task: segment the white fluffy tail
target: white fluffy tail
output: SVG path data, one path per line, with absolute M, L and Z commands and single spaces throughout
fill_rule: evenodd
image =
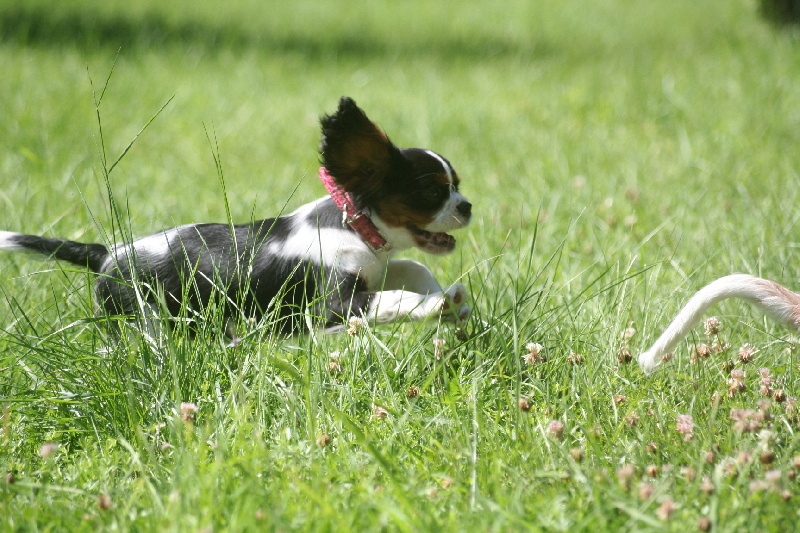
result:
M 750 302 L 760 308 L 769 316 L 778 321 L 800 329 L 800 295 L 793 292 L 774 282 L 745 274 L 734 274 L 717 279 L 697 292 L 682 309 L 650 349 L 640 355 L 638 359 L 641 368 L 647 374 L 652 373 L 664 355 L 672 351 L 677 343 L 686 336 L 699 321 L 706 310 L 717 302 L 730 298 L 739 298 Z

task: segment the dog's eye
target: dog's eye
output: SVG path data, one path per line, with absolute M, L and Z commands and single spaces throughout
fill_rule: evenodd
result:
M 438 202 L 442 197 L 444 192 L 441 188 L 434 185 L 423 188 L 421 194 L 422 198 L 425 202 L 432 203 Z

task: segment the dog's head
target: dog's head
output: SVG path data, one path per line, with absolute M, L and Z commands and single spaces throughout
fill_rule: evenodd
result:
M 448 161 L 443 157 L 429 150 L 415 148 L 399 149 L 387 137 L 350 98 L 343 97 L 336 112 L 322 118 L 321 156 L 324 165 L 337 184 L 353 196 L 361 207 L 370 209 L 381 221 L 394 230 L 405 230 L 417 247 L 429 253 L 444 254 L 453 251 L 456 240 L 446 232 L 466 226 L 471 219 L 471 204 L 458 191 L 459 177 Z

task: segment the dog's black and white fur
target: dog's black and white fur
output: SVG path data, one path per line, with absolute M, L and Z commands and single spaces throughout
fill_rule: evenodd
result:
M 302 207 L 288 215 L 235 226 L 224 224 L 192 224 L 170 229 L 128 243 L 109 246 L 0 231 L 0 249 L 33 252 L 86 267 L 97 274 L 96 299 L 102 313 L 139 316 L 160 307 L 177 317 L 187 307 L 200 313 L 212 299 L 224 305 L 227 319 L 274 317 L 284 330 L 298 327 L 297 317 L 310 312 L 326 328 L 337 328 L 353 315 L 374 322 L 444 317 L 464 321 L 470 314 L 465 286 L 457 283 L 443 290 L 426 267 L 414 261 L 389 259 L 392 252 L 415 247 L 434 254 L 450 253 L 456 242 L 447 232 L 466 226 L 471 219 L 471 204 L 458 192 L 459 177 L 447 159 L 427 149 L 398 149 L 351 99 L 343 97 L 335 114 L 322 117 L 321 161 L 338 186 L 349 194 L 357 208 L 368 215 L 388 246 L 375 252 L 357 232 L 343 222 L 343 214 L 329 195 Z

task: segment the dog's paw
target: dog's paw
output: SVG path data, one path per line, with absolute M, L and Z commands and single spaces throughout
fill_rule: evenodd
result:
M 449 306 L 457 308 L 464 304 L 468 297 L 468 292 L 465 286 L 460 283 L 456 283 L 448 287 L 444 292 L 444 296 Z
M 471 309 L 466 303 L 468 296 L 468 292 L 465 286 L 460 283 L 456 283 L 447 288 L 443 295 L 444 301 L 442 313 L 450 317 L 457 322 L 463 322 L 468 320 L 471 314 Z
M 472 311 L 471 307 L 465 304 L 463 304 L 457 311 L 454 315 L 454 317 L 458 323 L 463 323 L 469 320 L 471 315 Z
M 652 374 L 656 369 L 660 361 L 656 361 L 656 353 L 652 351 L 645 352 L 639 355 L 637 360 L 641 368 L 646 375 Z
M 444 292 L 439 292 L 426 296 L 424 300 L 416 311 L 416 317 L 422 319 L 428 317 L 439 317 L 445 320 L 461 323 L 469 318 L 471 314 L 471 309 L 466 303 L 468 296 L 467 290 L 462 284 L 458 283 L 448 287 Z

